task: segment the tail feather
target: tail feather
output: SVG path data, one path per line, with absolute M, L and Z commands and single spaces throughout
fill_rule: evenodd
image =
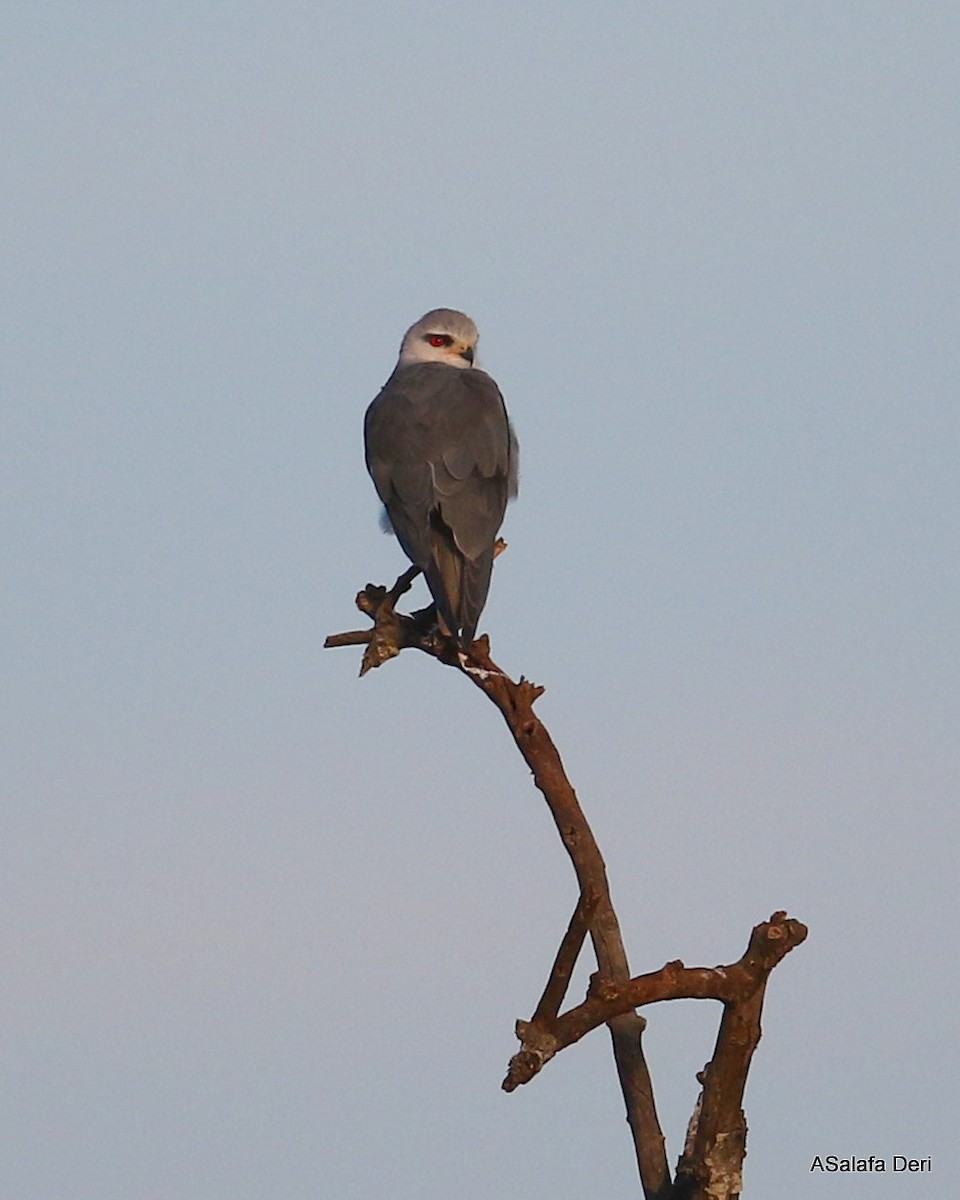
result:
M 468 645 L 474 640 L 480 615 L 485 604 L 490 584 L 493 560 L 492 548 L 475 560 L 463 559 L 462 572 L 460 606 L 460 616 L 463 642 Z
M 438 520 L 433 527 L 431 560 L 425 566 L 426 580 L 436 603 L 443 632 L 458 639 L 465 649 L 474 639 L 478 622 L 488 594 L 492 569 L 493 551 L 492 547 L 477 559 L 467 559 L 456 545 L 449 529 Z
M 450 636 L 459 636 L 461 624 L 459 617 L 461 587 L 460 574 L 461 561 L 454 550 L 439 539 L 435 539 L 430 560 L 424 568 L 425 577 L 436 604 L 441 625 L 442 632 Z

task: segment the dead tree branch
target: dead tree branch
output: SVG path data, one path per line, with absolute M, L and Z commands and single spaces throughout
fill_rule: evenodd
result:
M 742 1189 L 742 1165 L 746 1152 L 747 1123 L 741 1106 L 749 1067 L 762 1034 L 760 1017 L 769 974 L 787 953 L 806 939 L 807 928 L 779 911 L 754 929 L 746 953 L 737 965 L 753 984 L 725 1001 L 713 1057 L 698 1077 L 703 1087 L 678 1166 L 673 1200 L 736 1200 Z
M 522 678 L 515 683 L 490 659 L 488 639 L 477 639 L 467 656 L 437 632 L 434 611 L 427 609 L 409 616 L 395 612 L 395 605 L 419 572 L 411 567 L 391 589 L 370 584 L 357 595 L 357 606 L 375 622 L 372 629 L 328 636 L 325 647 L 366 644 L 360 675 L 409 648 L 417 648 L 465 674 L 499 709 L 550 810 L 577 877 L 580 896 L 532 1020 L 516 1022 L 521 1048 L 511 1061 L 503 1086 L 508 1092 L 533 1078 L 555 1054 L 603 1023 L 609 1028 L 645 1200 L 733 1200 L 739 1193 L 739 1174 L 745 1149 L 746 1127 L 740 1107 L 750 1061 L 760 1037 L 760 1015 L 766 981 L 772 968 L 806 936 L 806 929 L 780 912 L 754 929 L 747 951 L 737 963 L 717 968 L 685 968 L 681 962 L 668 963 L 659 971 L 632 978 L 610 892 L 604 861 L 551 737 L 532 709 L 543 689 Z M 646 1022 L 635 1009 L 658 1001 L 679 998 L 716 999 L 724 1005 L 714 1056 L 701 1075 L 702 1093 L 673 1182 L 641 1041 Z M 560 1010 L 580 949 L 589 932 L 598 966 L 585 1001 L 560 1015 Z
M 741 1035 L 736 1040 L 739 1046 L 759 1042 L 759 1012 L 748 1011 L 757 994 L 762 992 L 771 971 L 789 951 L 806 939 L 807 929 L 780 911 L 754 929 L 747 949 L 738 963 L 710 968 L 689 968 L 679 961 L 669 962 L 657 972 L 646 973 L 620 985 L 604 979 L 600 973 L 593 975 L 586 1000 L 559 1016 L 538 1010 L 531 1022 L 520 1022 L 521 1049 L 511 1062 L 504 1088 L 509 1091 L 530 1080 L 535 1072 L 528 1071 L 533 1057 L 525 1055 L 528 1037 L 532 1046 L 550 1045 L 554 1054 L 581 1039 L 586 1034 L 624 1012 L 666 1000 L 689 999 L 712 999 L 724 1003 L 728 1014 L 737 1011 L 742 1019 L 737 1032 L 742 1034 L 755 1014 L 758 1023 L 746 1043 Z M 710 1129 L 713 1107 L 724 1108 L 724 1097 L 719 1094 L 721 1079 L 730 1076 L 725 1059 L 718 1063 L 715 1055 L 710 1082 L 710 1103 L 700 1119 L 700 1129 Z M 749 1062 L 749 1053 L 744 1060 L 738 1059 L 734 1067 L 743 1069 L 743 1082 Z M 727 1044 L 718 1039 L 718 1050 L 729 1051 Z
M 565 995 L 583 943 L 589 931 L 591 921 L 598 902 L 598 896 L 581 894 L 557 953 L 551 973 L 534 1015 L 532 1023 L 555 1022 Z

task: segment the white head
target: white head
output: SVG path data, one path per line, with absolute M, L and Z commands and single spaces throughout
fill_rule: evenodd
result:
M 472 367 L 479 335 L 475 324 L 468 316 L 456 310 L 441 308 L 428 312 L 406 332 L 401 346 L 399 362 L 400 366 L 426 362 L 438 362 L 460 368 Z

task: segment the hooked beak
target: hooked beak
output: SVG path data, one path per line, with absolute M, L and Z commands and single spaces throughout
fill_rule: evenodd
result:
M 474 351 L 472 347 L 467 347 L 459 352 L 461 357 L 467 361 L 472 367 L 474 360 Z

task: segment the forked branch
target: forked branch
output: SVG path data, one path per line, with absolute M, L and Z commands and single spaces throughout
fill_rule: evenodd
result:
M 770 973 L 786 954 L 806 938 L 807 928 L 780 911 L 753 929 L 747 951 L 735 964 L 710 968 L 689 968 L 679 961 L 669 962 L 658 971 L 634 977 L 623 986 L 604 979 L 599 972 L 592 977 L 586 1000 L 559 1016 L 544 1010 L 542 1003 L 531 1022 L 520 1022 L 521 1051 L 512 1059 L 504 1087 L 508 1092 L 531 1079 L 536 1072 L 529 1069 L 537 1055 L 525 1056 L 526 1050 L 535 1049 L 541 1054 L 545 1044 L 552 1047 L 552 1056 L 619 1014 L 665 1000 L 692 999 L 720 1000 L 729 1013 L 740 1013 L 739 1045 L 759 1042 L 759 1009 L 756 1013 L 756 1029 L 745 1027 L 754 1016 L 751 1003 L 764 987 Z M 715 1057 L 709 1071 L 710 1095 L 719 1092 L 721 1076 L 729 1076 L 728 1063 Z M 700 1129 L 710 1127 L 712 1105 L 708 1105 L 706 1118 L 701 1111 Z M 748 1054 L 745 1061 L 734 1064 L 743 1068 L 743 1079 L 750 1060 Z M 718 1042 L 718 1050 L 727 1051 L 728 1047 Z M 746 1043 L 742 1035 L 749 1032 Z
M 579 899 L 532 1020 L 516 1022 L 521 1048 L 511 1061 L 504 1088 L 509 1091 L 531 1079 L 559 1051 L 603 1023 L 609 1028 L 645 1200 L 733 1200 L 739 1193 L 739 1172 L 745 1150 L 745 1124 L 740 1106 L 750 1061 L 760 1036 L 760 1016 L 766 980 L 774 966 L 807 935 L 804 927 L 780 913 L 755 928 L 745 955 L 736 963 L 718 968 L 687 968 L 677 961 L 653 973 L 632 978 L 608 884 L 604 861 L 552 739 L 532 708 L 543 689 L 522 678 L 514 682 L 491 660 L 485 636 L 474 642 L 467 656 L 438 632 L 431 608 L 409 616 L 395 612 L 395 604 L 419 572 L 411 567 L 391 589 L 370 584 L 357 595 L 357 606 L 374 621 L 373 628 L 327 637 L 326 647 L 366 644 L 361 674 L 393 658 L 404 648 L 417 648 L 465 674 L 498 707 L 547 804 L 579 880 Z M 635 1009 L 657 1001 L 676 998 L 707 998 L 722 1001 L 724 1009 L 713 1059 L 701 1075 L 702 1092 L 674 1182 L 671 1177 L 641 1040 L 645 1022 Z M 561 1015 L 560 1010 L 580 948 L 589 932 L 598 967 L 585 1000 Z

